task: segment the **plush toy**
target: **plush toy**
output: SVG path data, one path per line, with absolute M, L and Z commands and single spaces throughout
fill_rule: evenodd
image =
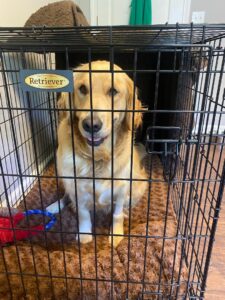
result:
M 15 209 L 10 209 L 11 213 L 11 216 L 9 216 L 8 209 L 1 209 L 0 212 L 0 245 L 3 245 L 28 238 L 31 236 L 37 235 L 40 231 L 48 230 L 53 226 L 56 221 L 56 217 L 51 213 L 47 211 L 38 210 L 38 209 L 33 210 L 29 210 L 25 212 L 19 212 Z M 30 215 L 42 215 L 50 218 L 50 220 L 47 224 L 43 225 L 43 224 L 31 227 L 28 229 L 18 229 L 17 224 L 22 220 L 28 216 L 32 216 Z

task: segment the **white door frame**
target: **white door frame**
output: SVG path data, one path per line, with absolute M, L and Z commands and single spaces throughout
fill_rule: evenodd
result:
M 94 26 L 98 25 L 98 12 L 97 14 L 98 9 L 97 0 L 92 0 L 92 1 L 90 0 L 90 25 L 92 26 Z
M 111 0 L 90 0 L 90 15 L 91 25 L 94 26 L 100 25 L 103 24 L 111 25 L 112 23 L 112 11 L 111 13 L 112 4 Z
M 190 23 L 190 16 L 191 0 L 170 0 L 169 10 L 168 17 L 168 23 L 170 24 L 181 23 L 186 24 Z

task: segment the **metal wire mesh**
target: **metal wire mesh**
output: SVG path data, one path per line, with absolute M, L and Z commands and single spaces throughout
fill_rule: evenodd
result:
M 66 179 L 72 180 L 76 190 L 79 180 L 89 179 L 93 181 L 93 204 L 94 272 L 91 277 L 83 275 L 85 262 L 78 228 L 62 229 L 62 217 L 59 213 L 59 228 L 63 275 L 54 275 L 48 243 L 49 235 L 45 232 L 43 239 L 47 254 L 49 275 L 39 273 L 36 264 L 35 243 L 31 237 L 25 242 L 31 246 L 30 256 L 34 272 L 24 271 L 20 259 L 20 249 L 15 239 L 16 254 L 20 268 L 16 271 L 8 270 L 7 263 L 4 253 L 7 246 L 1 246 L 4 267 L 0 273 L 7 278 L 8 292 L 11 298 L 17 298 L 11 282 L 13 275 L 21 277 L 22 295 L 28 295 L 26 277 L 35 277 L 36 287 L 33 296 L 44 300 L 40 280 L 46 277 L 50 280 L 48 288 L 45 292 L 57 299 L 71 299 L 70 280 L 79 281 L 79 299 L 85 299 L 86 295 L 85 286 L 86 282 L 93 282 L 95 287 L 90 299 L 103 299 L 101 292 L 101 283 L 108 284 L 108 299 L 191 299 L 203 299 L 206 287 L 206 282 L 225 181 L 224 152 L 225 126 L 224 66 L 225 58 L 224 43 L 225 25 L 212 25 L 202 26 L 177 24 L 160 26 L 142 27 L 40 28 L 0 28 L 0 127 L 1 142 L 0 153 L 0 192 L 1 206 L 15 207 L 22 202 L 26 210 L 27 196 L 35 185 L 41 201 L 41 209 L 46 208 L 42 179 L 51 179 L 55 182 L 58 201 L 60 197 L 60 179 L 56 166 L 58 114 L 68 111 L 70 123 L 73 124 L 74 112 L 79 111 L 73 105 L 73 93 L 69 97 L 69 108 L 61 109 L 57 107 L 57 94 L 50 92 L 21 92 L 18 72 L 22 69 L 72 69 L 81 62 L 89 62 L 89 85 L 91 91 L 93 84 L 93 74 L 107 71 L 91 69 L 91 62 L 97 58 L 108 59 L 110 63 L 111 84 L 113 88 L 115 73 L 126 72 L 133 79 L 133 89 L 139 87 L 142 100 L 147 108 L 142 110 L 144 122 L 142 132 L 136 133 L 138 141 L 144 144 L 148 159 L 147 199 L 146 214 L 142 216 L 146 225 L 145 235 L 132 233 L 132 186 L 135 180 L 132 174 L 133 150 L 131 150 L 130 178 L 115 178 L 114 173 L 115 160 L 111 159 L 111 173 L 110 177 L 95 177 L 95 149 L 92 145 L 92 176 L 84 177 L 77 172 L 75 159 L 76 151 L 73 145 L 73 176 Z M 113 245 L 109 249 L 110 270 L 108 279 L 100 276 L 98 241 L 105 236 L 111 236 L 112 242 L 114 234 L 96 231 L 97 217 L 95 191 L 97 178 L 111 182 L 111 210 L 109 218 L 113 219 L 114 182 L 124 180 L 130 183 L 128 218 L 128 229 L 124 236 L 127 240 L 126 276 L 123 280 L 117 279 L 114 273 L 115 261 Z M 161 219 L 162 231 L 159 235 L 150 235 L 152 208 L 152 193 L 156 185 L 160 190 L 160 183 L 165 187 L 165 213 Z M 135 281 L 131 275 L 132 241 L 134 237 L 140 240 L 144 239 L 144 259 L 139 263 L 143 269 L 142 279 Z M 73 265 L 78 271 L 79 277 L 71 277 L 67 271 L 65 235 L 78 234 L 76 245 L 78 253 L 78 263 Z M 159 265 L 157 280 L 152 282 L 147 279 L 147 257 L 150 242 L 156 239 L 160 242 Z M 170 257 L 170 276 L 165 283 L 163 279 L 164 266 L 163 261 L 167 254 L 167 240 L 174 240 L 173 253 Z M 160 159 L 163 172 L 162 178 L 154 178 L 154 161 L 156 156 Z M 63 294 L 57 295 L 54 282 L 58 277 L 64 280 Z M 170 205 L 172 205 L 175 216 L 174 225 L 175 235 L 170 234 Z M 119 298 L 114 289 L 117 283 L 124 284 L 125 287 Z M 108 110 L 100 110 L 109 113 L 113 121 L 116 112 L 112 95 L 112 107 Z M 51 160 L 54 164 L 54 173 L 47 176 L 45 172 Z M 92 93 L 90 92 L 92 127 L 94 111 Z M 121 64 L 123 71 L 114 70 L 113 63 Z M 71 124 L 72 145 L 76 144 L 74 137 L 74 128 Z M 185 288 L 183 295 L 179 295 L 179 287 L 184 284 Z M 134 100 L 133 98 L 132 127 L 134 129 Z M 111 157 L 114 158 L 115 149 L 112 142 Z M 187 271 L 186 277 L 181 277 L 184 266 Z M 138 292 L 133 296 L 132 291 L 139 285 Z M 78 213 L 74 217 L 79 225 Z M 132 141 L 136 134 L 132 129 Z M 14 235 L 18 228 L 13 228 Z M 78 200 L 76 206 L 78 212 Z

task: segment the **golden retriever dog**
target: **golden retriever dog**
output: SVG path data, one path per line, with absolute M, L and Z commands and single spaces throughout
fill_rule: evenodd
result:
M 89 243 L 92 239 L 92 225 L 90 212 L 94 207 L 94 200 L 96 211 L 99 209 L 112 210 L 112 178 L 113 180 L 113 218 L 112 222 L 113 243 L 116 247 L 123 237 L 124 208 L 129 207 L 129 202 L 133 206 L 143 195 L 147 186 L 145 169 L 142 165 L 143 152 L 140 151 L 140 146 L 135 146 L 132 131 L 142 124 L 141 103 L 137 97 L 133 82 L 117 65 L 113 66 L 115 73 L 110 72 L 110 61 L 93 61 L 91 65 L 91 75 L 89 71 L 89 64 L 83 64 L 74 70 L 74 94 L 62 93 L 58 103 L 60 108 L 73 109 L 75 110 L 61 112 L 58 134 L 57 166 L 58 174 L 63 177 L 78 177 L 78 179 L 63 178 L 65 193 L 71 200 L 74 209 L 78 209 L 80 243 Z M 108 241 L 112 241 L 111 235 Z M 74 174 L 74 167 L 77 173 Z

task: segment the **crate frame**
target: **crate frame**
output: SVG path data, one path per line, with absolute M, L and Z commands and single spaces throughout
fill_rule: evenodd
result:
M 91 64 L 93 51 L 99 51 L 103 49 L 108 53 L 111 64 L 112 82 L 113 87 L 115 70 L 112 69 L 116 52 L 131 51 L 133 55 L 133 68 L 123 70 L 128 74 L 132 75 L 136 87 L 136 77 L 143 72 L 154 73 L 156 77 L 154 107 L 150 112 L 143 110 L 143 114 L 153 114 L 153 126 L 155 126 L 155 119 L 157 114 L 173 114 L 178 115 L 191 114 L 190 128 L 182 129 L 181 137 L 172 141 L 181 145 L 174 155 L 179 161 L 174 174 L 171 178 L 164 177 L 168 184 L 168 200 L 170 195 L 170 187 L 180 200 L 188 196 L 185 201 L 172 199 L 175 211 L 178 215 L 178 224 L 177 229 L 180 231 L 180 222 L 184 222 L 181 227 L 183 231 L 180 237 L 178 230 L 176 240 L 182 239 L 182 252 L 190 269 L 187 282 L 187 293 L 185 297 L 192 299 L 203 299 L 206 287 L 206 283 L 213 246 L 222 199 L 225 181 L 225 164 L 222 164 L 225 134 L 219 131 L 219 126 L 225 110 L 224 102 L 225 96 L 220 103 L 222 84 L 222 79 L 224 75 L 225 53 L 221 43 L 225 37 L 225 25 L 177 25 L 160 25 L 140 27 L 93 27 L 71 28 L 48 28 L 44 27 L 22 28 L 0 28 L 0 57 L 3 86 L 7 102 L 5 106 L 1 106 L 0 111 L 8 112 L 18 167 L 17 174 L 10 172 L 4 168 L 1 157 L 0 166 L 7 206 L 10 207 L 10 199 L 8 195 L 7 176 L 19 176 L 22 189 L 22 198 L 25 199 L 26 192 L 23 187 L 22 177 L 32 177 L 38 181 L 41 195 L 40 179 L 42 175 L 38 165 L 37 141 L 33 138 L 36 134 L 33 122 L 34 117 L 32 113 L 41 111 L 49 113 L 51 143 L 55 149 L 57 142 L 54 135 L 57 129 L 57 115 L 56 98 L 48 95 L 45 103 L 47 107 L 31 107 L 29 93 L 25 93 L 28 101 L 24 107 L 12 107 L 11 100 L 14 96 L 9 89 L 9 81 L 6 74 L 18 72 L 19 67 L 12 62 L 6 66 L 4 55 L 11 52 L 16 56 L 22 56 L 22 68 L 26 67 L 26 54 L 32 52 L 43 54 L 42 68 L 51 68 L 51 59 L 47 54 L 53 52 L 64 52 L 67 69 L 71 69 L 69 55 L 79 50 L 85 51 L 87 61 Z M 157 91 L 160 85 L 159 78 L 164 72 L 169 74 L 176 73 L 180 75 L 189 73 L 197 78 L 194 85 L 192 109 L 188 106 L 184 109 L 157 109 Z M 31 176 L 23 173 L 18 152 L 17 137 L 14 122 L 13 111 L 22 111 L 27 110 L 31 126 L 31 135 L 34 151 L 36 174 Z M 137 68 L 138 55 L 143 52 L 151 53 L 156 51 L 157 57 L 156 69 L 143 71 Z M 174 61 L 174 69 L 164 70 L 160 69 L 160 60 L 161 54 L 167 52 L 181 53 L 181 62 L 178 69 Z M 165 156 L 166 151 L 155 150 L 154 145 L 160 140 L 155 138 L 153 133 L 153 138 L 147 138 L 146 145 L 149 155 L 157 154 Z M 208 198 L 202 207 L 204 183 L 208 183 L 207 192 L 212 193 L 208 221 L 205 216 Z M 207 227 L 202 257 L 198 260 L 202 235 L 204 216 Z M 194 50 L 200 60 L 196 70 L 188 69 L 193 65 L 188 54 Z M 203 214 L 197 251 L 195 254 L 195 246 L 198 229 L 199 214 Z M 209 178 L 201 177 L 202 163 L 205 174 L 207 166 L 211 166 Z M 196 134 L 192 131 L 196 114 L 199 124 Z M 206 55 L 208 62 L 206 69 L 201 69 L 201 62 Z M 216 97 L 214 102 L 212 94 L 215 88 L 215 77 L 218 77 Z M 214 167 L 215 153 L 220 146 L 218 162 Z M 144 299 L 145 295 L 150 293 L 144 289 L 144 283 L 140 299 Z M 204 124 L 210 120 L 210 115 L 213 115 L 210 130 Z M 159 143 L 171 143 L 172 139 L 161 138 Z M 200 93 L 202 95 L 201 106 L 195 106 Z M 73 113 L 72 100 L 70 96 L 70 109 L 61 110 Z M 198 278 L 198 283 L 194 279 L 194 275 L 190 273 L 194 263 L 194 273 Z M 192 204 L 190 200 L 195 190 L 197 195 Z M 158 292 L 153 294 L 161 298 L 159 279 Z M 74 164 L 74 179 L 80 179 L 76 175 L 76 168 Z M 112 96 L 112 110 L 107 111 L 113 115 L 114 109 Z M 211 179 L 211 173 L 216 172 L 216 179 Z M 214 127 L 216 117 L 219 121 L 215 131 Z M 112 166 L 112 196 L 113 194 L 113 179 L 113 163 Z M 97 71 L 89 70 L 91 86 L 91 75 Z M 190 158 L 194 160 L 192 170 L 190 166 Z M 93 173 L 93 189 L 95 189 L 95 177 Z M 212 192 L 209 187 L 211 183 L 215 185 Z M 187 184 L 191 187 L 189 192 L 185 191 Z M 98 298 L 98 290 L 96 281 L 96 297 Z M 134 110 L 130 110 L 133 115 L 133 126 L 134 124 Z M 192 234 L 192 227 L 195 222 L 194 234 Z M 210 159 L 210 148 L 214 155 Z M 187 63 L 186 68 L 183 64 L 185 58 Z M 4 142 L 1 138 L 2 148 L 4 148 Z M 56 160 L 55 151 L 53 151 L 54 160 Z M 183 169 L 178 169 L 183 162 Z M 198 210 L 195 218 L 194 209 Z M 198 197 L 198 190 L 199 186 L 201 191 Z M 190 247 L 192 252 L 189 258 L 189 251 Z M 60 179 L 56 172 L 56 180 Z M 80 37 L 85 37 L 81 43 Z M 130 290 L 127 288 L 127 298 Z M 167 161 L 171 167 L 171 160 Z M 153 179 L 149 178 L 149 185 Z M 188 223 L 191 216 L 191 225 Z M 217 188 L 218 194 L 214 196 Z M 163 130 L 163 125 L 158 126 Z M 92 109 L 92 115 L 96 111 Z M 165 241 L 165 235 L 161 239 Z M 128 276 L 127 283 L 128 288 L 129 282 Z M 91 160 L 94 166 L 94 159 Z M 207 95 L 210 90 L 211 95 Z M 94 231 L 94 236 L 98 235 Z M 188 134 L 184 134 L 185 130 Z

